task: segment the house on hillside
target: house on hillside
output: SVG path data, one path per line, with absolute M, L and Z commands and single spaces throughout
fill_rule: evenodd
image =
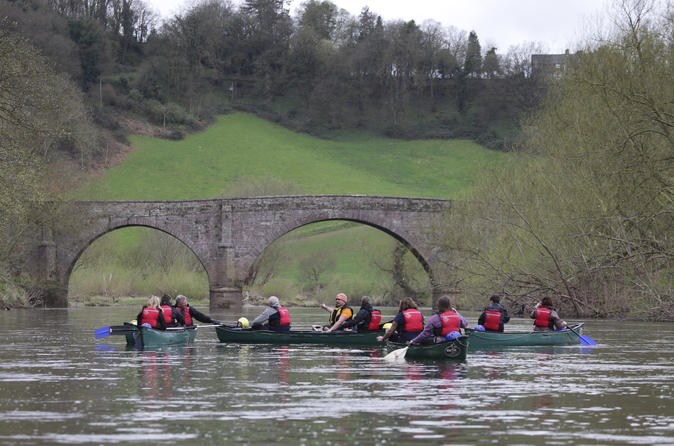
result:
M 531 56 L 532 76 L 541 76 L 549 78 L 558 79 L 568 70 L 575 55 L 569 53 L 569 49 L 563 54 L 532 54 Z

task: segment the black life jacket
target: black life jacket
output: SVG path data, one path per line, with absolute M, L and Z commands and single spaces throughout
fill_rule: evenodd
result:
M 329 321 L 331 325 L 335 323 L 340 317 L 344 309 L 348 309 L 351 310 L 351 317 L 346 320 L 353 318 L 353 310 L 347 305 L 342 305 L 344 306 L 334 308 L 330 316 Z

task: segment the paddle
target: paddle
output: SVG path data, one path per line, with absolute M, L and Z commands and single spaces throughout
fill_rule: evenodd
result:
M 387 354 L 384 358 L 385 361 L 397 361 L 405 357 L 405 355 L 409 347 L 407 346 L 408 347 L 401 348 L 394 350 Z
M 575 331 L 571 326 L 567 326 L 568 329 L 578 336 L 580 340 L 582 345 L 598 345 L 596 344 L 598 343 L 588 336 L 582 335 Z
M 124 325 L 122 326 L 114 326 L 102 327 L 95 330 L 95 337 L 100 339 L 107 337 L 111 335 L 124 335 L 132 333 L 138 330 L 136 326 L 130 325 Z

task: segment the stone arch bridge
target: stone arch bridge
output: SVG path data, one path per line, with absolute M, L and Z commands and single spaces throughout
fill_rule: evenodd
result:
M 95 239 L 119 228 L 138 226 L 153 228 L 170 234 L 191 249 L 203 265 L 208 275 L 211 308 L 241 304 L 241 288 L 255 261 L 272 242 L 286 233 L 304 225 L 327 220 L 348 220 L 372 226 L 389 234 L 409 247 L 428 273 L 434 290 L 434 302 L 444 291 L 441 284 L 447 282 L 438 277 L 439 266 L 427 231 L 441 221 L 445 211 L 451 207 L 452 201 L 440 199 L 346 195 L 324 195 L 320 196 L 291 196 L 173 201 L 81 201 L 68 203 L 69 211 L 77 223 L 54 229 L 42 229 L 26 255 L 28 269 L 43 290 L 45 305 L 54 307 L 67 306 L 67 290 L 69 278 L 77 259 Z

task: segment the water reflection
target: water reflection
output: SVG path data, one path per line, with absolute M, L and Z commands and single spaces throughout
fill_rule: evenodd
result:
M 251 444 L 306 445 L 351 444 L 483 444 L 487 443 L 548 444 L 553 437 L 556 444 L 674 444 L 674 364 L 674 326 L 662 324 L 649 340 L 638 324 L 592 324 L 591 336 L 602 343 L 586 352 L 580 346 L 471 352 L 465 362 L 407 361 L 394 365 L 383 360 L 385 352 L 377 348 L 338 348 L 312 346 L 229 345 L 219 343 L 213 333 L 202 332 L 194 345 L 126 351 L 124 338 L 111 336 L 101 343 L 93 337 L 93 331 L 111 320 L 125 320 L 130 309 L 93 309 L 17 312 L 13 318 L 0 313 L 0 333 L 6 341 L 0 348 L 0 444 L 130 444 L 153 443 L 189 445 Z M 320 316 L 307 314 L 307 321 Z

